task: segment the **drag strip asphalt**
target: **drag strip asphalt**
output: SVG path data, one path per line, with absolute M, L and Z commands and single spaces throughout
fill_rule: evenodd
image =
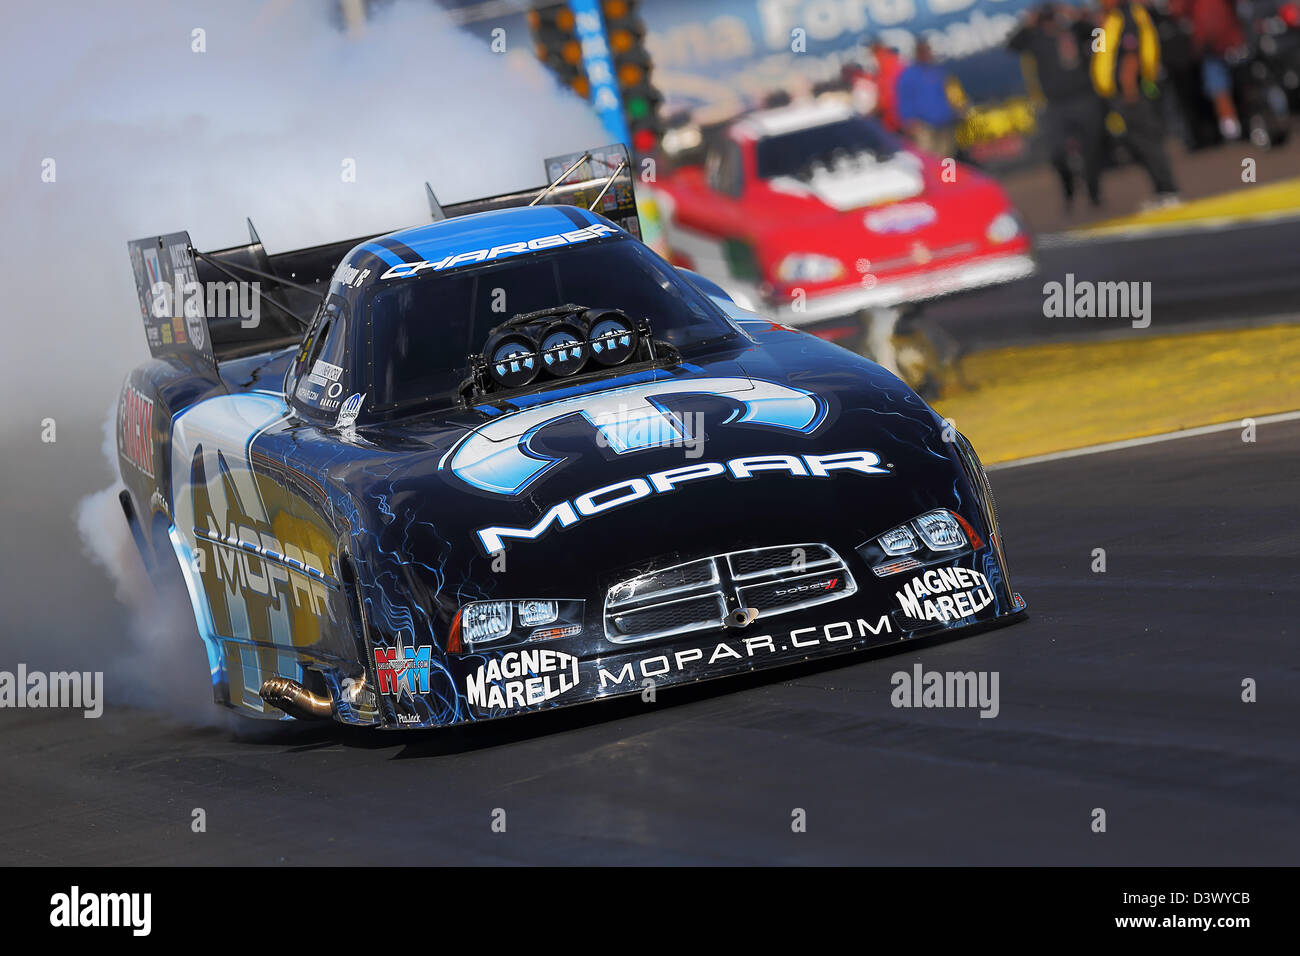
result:
M 153 711 L 110 706 L 98 721 L 65 711 L 0 710 L 0 863 L 42 864 L 832 863 L 915 864 L 1294 864 L 1300 855 L 1300 669 L 1295 645 L 1300 541 L 1300 421 L 1262 423 L 1253 444 L 1231 430 L 993 472 L 1013 584 L 1029 603 L 1029 621 L 958 640 L 923 643 L 658 695 L 658 703 L 612 702 L 459 730 L 416 734 L 359 732 L 328 726 L 278 726 L 251 734 L 184 725 Z M 892 673 L 923 669 L 998 673 L 999 713 L 985 720 L 974 710 L 891 707 Z M 205 811 L 207 832 L 191 832 L 194 809 Z M 1258 702 L 1241 700 L 1246 679 L 1256 682 Z M 796 809 L 806 812 L 806 832 L 791 832 Z M 1092 831 L 1095 809 L 1105 810 L 1106 832 Z M 1106 571 L 1094 573 L 1095 549 L 1105 549 Z M 491 825 L 504 810 L 505 833 Z

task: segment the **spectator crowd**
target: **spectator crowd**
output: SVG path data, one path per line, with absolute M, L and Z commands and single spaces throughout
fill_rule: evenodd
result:
M 1092 8 L 1051 1 L 1026 9 L 1006 45 L 1021 58 L 1028 82 L 1040 104 L 1038 123 L 1047 156 L 1058 176 L 1067 213 L 1073 206 L 1080 182 L 1091 206 L 1102 206 L 1102 173 L 1112 142 L 1120 144 L 1149 177 L 1154 195 L 1149 205 L 1161 206 L 1179 203 L 1178 186 L 1166 147 L 1166 107 L 1162 93 L 1172 88 L 1175 113 L 1189 147 L 1203 144 L 1206 124 L 1223 141 L 1239 140 L 1245 133 L 1242 111 L 1258 104 L 1286 130 L 1287 96 L 1278 83 L 1271 83 L 1260 49 L 1277 51 L 1276 41 L 1255 44 L 1253 30 L 1260 0 L 1102 0 Z M 940 155 L 954 155 L 954 132 L 970 107 L 960 83 L 938 62 L 928 43 L 918 40 L 910 60 L 875 36 L 865 41 L 863 64 L 850 68 L 850 80 L 862 111 L 874 113 L 886 127 L 910 138 L 922 149 Z M 1270 12 L 1283 30 L 1300 27 L 1285 20 L 1286 9 L 1274 6 Z M 1252 140 L 1262 134 L 1252 126 Z

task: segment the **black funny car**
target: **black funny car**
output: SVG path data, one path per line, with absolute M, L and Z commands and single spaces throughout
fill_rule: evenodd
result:
M 268 256 L 254 232 L 250 244 L 204 254 L 181 232 L 129 244 L 152 358 L 128 375 L 117 412 L 123 512 L 149 566 L 180 569 L 189 590 L 217 701 L 256 716 L 332 717 L 346 723 L 398 728 L 442 726 L 586 701 L 787 664 L 933 633 L 1022 618 L 1025 604 L 1010 586 L 989 482 L 972 448 L 897 377 L 862 357 L 739 308 L 709 281 L 670 266 L 640 241 L 626 162 L 598 177 L 587 153 L 545 189 L 441 208 L 430 193 L 435 222 L 389 234 Z M 252 280 L 262 306 L 257 321 L 213 307 L 212 290 Z

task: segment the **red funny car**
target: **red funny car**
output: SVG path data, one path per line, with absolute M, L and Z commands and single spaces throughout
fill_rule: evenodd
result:
M 750 113 L 725 126 L 706 153 L 704 166 L 683 166 L 660 181 L 657 194 L 666 246 L 674 261 L 717 281 L 740 303 L 787 324 L 833 335 L 835 327 L 853 326 L 872 309 L 898 306 L 1027 276 L 1035 270 L 1031 240 L 1000 186 L 977 171 L 918 151 L 840 102 L 819 101 Z

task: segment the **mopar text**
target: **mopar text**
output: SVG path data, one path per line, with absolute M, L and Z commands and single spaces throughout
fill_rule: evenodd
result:
M 687 482 L 724 476 L 734 480 L 746 480 L 758 477 L 762 472 L 777 472 L 794 477 L 826 479 L 837 471 L 847 471 L 872 476 L 890 475 L 889 469 L 882 466 L 880 456 L 872 451 L 861 450 L 818 455 L 769 455 L 740 457 L 723 462 L 703 462 L 662 471 L 610 484 L 552 506 L 531 527 L 490 526 L 477 531 L 478 540 L 485 553 L 490 555 L 504 550 L 506 538 L 537 540 L 555 526 L 568 528 L 582 520 L 654 495 L 671 493 Z
M 282 543 L 271 535 L 231 521 L 226 534 L 222 535 L 213 516 L 207 515 L 208 530 L 205 534 L 196 529 L 198 539 L 213 545 L 216 580 L 225 582 L 230 597 L 249 591 L 271 600 L 272 606 L 278 609 L 281 591 L 290 594 L 295 608 L 307 608 L 316 617 L 326 616 L 334 620 L 327 587 L 321 579 L 325 566 L 319 557 L 288 542 Z
M 777 653 L 803 650 L 892 633 L 892 620 L 884 614 L 874 624 L 865 619 L 829 623 L 819 628 L 814 626 L 795 629 L 775 639 L 772 635 L 761 635 L 719 642 L 711 647 L 701 647 L 649 656 L 634 662 L 626 662 L 614 672 L 601 665 L 598 669 L 599 689 L 675 674 L 681 674 L 693 665 L 712 665 L 728 662 L 739 662 Z

